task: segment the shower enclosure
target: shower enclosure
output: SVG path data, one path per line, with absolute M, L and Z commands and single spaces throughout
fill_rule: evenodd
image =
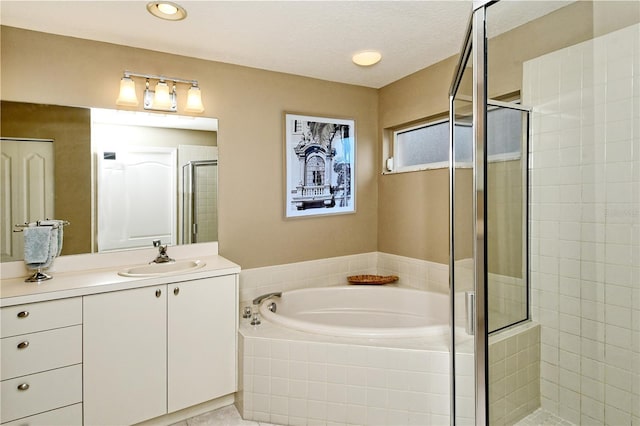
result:
M 452 321 L 452 424 L 514 424 L 538 407 L 536 421 L 621 425 L 640 424 L 640 6 L 635 2 L 510 2 L 476 1 L 450 92 L 451 147 L 450 164 L 450 266 Z M 537 359 L 534 368 L 521 369 L 521 359 L 507 347 L 506 353 L 496 350 L 490 342 L 505 335 L 515 335 L 535 323 L 541 333 L 516 339 L 533 345 Z M 537 377 L 524 388 L 517 383 L 521 375 Z M 505 357 L 506 367 L 497 368 L 496 357 Z
M 182 207 L 183 217 L 182 244 L 217 241 L 218 237 L 217 232 L 218 227 L 217 208 L 217 170 L 218 164 L 217 160 L 202 160 L 200 161 L 191 161 L 183 166 L 183 176 Z

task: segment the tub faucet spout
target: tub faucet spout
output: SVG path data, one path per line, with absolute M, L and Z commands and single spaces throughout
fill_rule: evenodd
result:
M 264 294 L 253 299 L 253 305 L 258 305 L 264 300 L 273 297 L 280 297 L 282 296 L 282 292 L 274 292 L 270 293 Z

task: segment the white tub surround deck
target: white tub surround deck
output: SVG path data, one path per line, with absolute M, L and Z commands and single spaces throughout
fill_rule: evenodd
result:
M 243 322 L 240 328 L 240 349 L 242 354 L 239 374 L 240 380 L 236 403 L 243 419 L 293 425 L 319 424 L 406 425 L 449 424 L 449 355 L 445 335 L 424 339 L 372 339 L 322 336 L 291 330 L 264 321 L 258 328 Z
M 449 424 L 449 366 L 447 296 L 418 290 L 379 286 L 338 286 L 290 291 L 264 301 L 261 310 L 263 316 L 261 326 L 251 326 L 249 320 L 242 320 L 240 331 L 241 362 L 239 374 L 242 379 L 237 404 L 244 419 L 282 424 L 351 424 L 402 425 Z M 276 302 L 276 314 L 266 308 Z
M 364 254 L 245 270 L 241 276 L 241 306 L 250 306 L 253 298 L 272 292 L 283 292 L 283 297 L 270 299 L 263 305 L 260 326 L 252 327 L 249 319 L 241 319 L 239 387 L 235 403 L 244 419 L 294 425 L 320 424 L 401 425 L 448 424 L 450 394 L 448 265 L 375 252 Z M 515 421 L 540 405 L 539 379 L 540 361 L 539 325 L 527 323 L 490 337 L 491 414 L 497 425 Z M 474 380 L 473 341 L 461 331 L 457 333 L 459 354 L 456 359 L 460 421 L 470 420 L 474 410 Z M 347 299 L 342 295 L 334 300 L 323 300 L 326 294 L 340 289 L 348 276 L 360 274 L 398 275 L 401 280 L 389 286 L 373 286 L 374 290 L 386 290 L 385 297 Z M 399 310 L 390 309 L 393 289 L 400 291 L 424 290 Z M 422 324 L 412 330 L 411 321 L 423 321 L 434 313 L 440 318 L 444 314 L 443 326 Z M 390 316 L 403 319 L 406 329 L 392 331 L 398 337 L 390 338 Z M 471 268 L 462 268 L 458 273 L 470 281 L 472 276 Z M 301 308 L 301 304 L 289 303 L 298 297 L 302 302 L 316 304 Z M 265 309 L 272 301 L 277 305 L 276 315 Z M 416 315 L 410 315 L 416 303 L 421 306 Z M 432 331 L 421 337 L 410 337 L 428 330 Z M 355 295 L 360 286 L 349 286 Z M 421 299 L 428 294 L 428 302 Z M 348 309 L 358 307 L 355 312 Z

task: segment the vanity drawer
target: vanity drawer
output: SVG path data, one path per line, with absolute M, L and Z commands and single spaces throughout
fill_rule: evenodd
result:
M 28 304 L 0 308 L 0 314 L 1 338 L 7 337 L 80 324 L 82 323 L 82 302 L 80 297 Z
M 74 326 L 4 338 L 1 341 L 0 353 L 2 354 L 0 361 L 0 379 L 4 380 L 17 377 L 80 363 L 82 362 L 82 325 Z
M 78 403 L 73 405 L 31 416 L 3 424 L 3 426 L 82 426 L 82 404 Z
M 2 381 L 0 387 L 2 398 L 0 398 L 0 422 L 3 423 L 77 403 L 82 402 L 82 364 Z

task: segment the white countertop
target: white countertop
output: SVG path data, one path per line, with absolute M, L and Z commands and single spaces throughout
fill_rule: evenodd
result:
M 199 260 L 206 263 L 204 267 L 185 272 L 148 277 L 127 277 L 118 275 L 118 271 L 133 266 L 147 264 L 157 251 L 149 249 L 119 253 L 66 256 L 55 260 L 62 264 L 55 270 L 45 271 L 54 277 L 40 283 L 29 283 L 24 281 L 28 275 L 26 270 L 17 276 L 16 269 L 18 265 L 2 265 L 2 278 L 0 282 L 0 307 L 58 299 L 165 284 L 240 273 L 240 266 L 218 255 L 216 245 L 213 251 L 210 245 L 194 245 L 189 248 L 169 247 L 169 255 L 177 260 Z

